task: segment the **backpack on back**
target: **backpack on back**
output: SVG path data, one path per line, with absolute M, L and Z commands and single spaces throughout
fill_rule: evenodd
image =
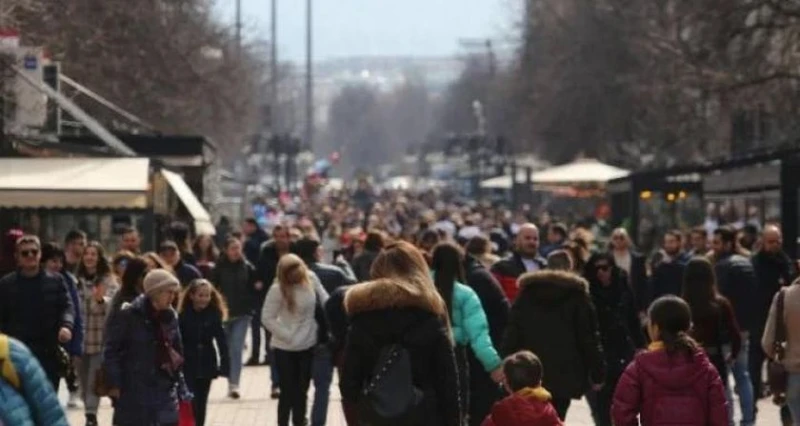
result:
M 358 407 L 360 423 L 367 426 L 396 426 L 416 424 L 419 410 L 423 397 L 423 392 L 413 384 L 410 354 L 406 348 L 398 344 L 382 346 L 371 376 L 364 389 Z
M 0 374 L 4 380 L 16 389 L 20 389 L 21 385 L 20 378 L 12 361 L 10 355 L 10 342 L 8 336 L 0 333 Z

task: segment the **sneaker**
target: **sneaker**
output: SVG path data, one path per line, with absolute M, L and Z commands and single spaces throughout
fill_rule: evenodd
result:
M 271 393 L 270 395 L 271 399 L 275 400 L 279 398 L 280 396 L 280 389 L 277 387 L 272 387 Z
M 239 400 L 241 396 L 238 387 L 231 387 L 229 391 L 228 396 L 230 399 Z
M 74 392 L 69 394 L 69 398 L 67 404 L 67 408 L 70 409 L 76 409 L 81 408 L 80 399 L 77 393 L 78 392 Z
M 86 421 L 85 426 L 98 426 L 98 423 L 97 418 L 95 414 L 86 414 Z

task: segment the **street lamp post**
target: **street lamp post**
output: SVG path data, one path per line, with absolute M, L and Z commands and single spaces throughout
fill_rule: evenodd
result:
M 313 4 L 313 0 L 307 0 L 307 22 L 306 55 L 306 121 L 305 142 L 313 151 L 314 135 L 314 115 L 313 92 Z

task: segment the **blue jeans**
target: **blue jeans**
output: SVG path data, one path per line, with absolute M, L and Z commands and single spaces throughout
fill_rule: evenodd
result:
M 800 426 L 800 373 L 790 373 L 788 379 L 788 385 L 786 397 L 786 405 L 790 411 L 793 422 L 792 424 L 796 426 Z
M 334 366 L 330 349 L 327 345 L 320 345 L 315 347 L 312 368 L 312 378 L 315 390 L 311 416 L 311 426 L 324 426 L 326 422 L 329 400 L 330 389 L 333 377 L 333 370 Z
M 740 407 L 742 414 L 741 426 L 751 426 L 755 424 L 755 402 L 752 384 L 749 373 L 749 343 L 750 345 L 749 333 L 742 333 L 742 346 L 738 355 L 730 369 L 733 375 L 739 397 Z M 730 347 L 726 345 L 725 350 L 729 353 Z M 727 381 L 727 378 L 722 379 Z
M 267 355 L 271 360 L 270 364 L 271 386 L 274 389 L 280 389 L 279 372 L 277 364 L 274 360 L 274 356 L 275 350 L 271 347 L 268 341 L 266 345 Z
M 231 319 L 225 323 L 225 329 L 227 336 L 230 361 L 230 368 L 228 380 L 231 390 L 236 390 L 239 386 L 242 368 L 242 358 L 246 335 L 250 324 L 251 316 L 241 316 Z

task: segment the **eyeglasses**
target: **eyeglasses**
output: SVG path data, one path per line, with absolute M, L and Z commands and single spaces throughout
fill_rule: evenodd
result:
M 22 250 L 20 251 L 20 255 L 23 257 L 35 257 L 37 254 L 38 256 L 39 250 L 37 249 L 31 249 L 27 250 Z

